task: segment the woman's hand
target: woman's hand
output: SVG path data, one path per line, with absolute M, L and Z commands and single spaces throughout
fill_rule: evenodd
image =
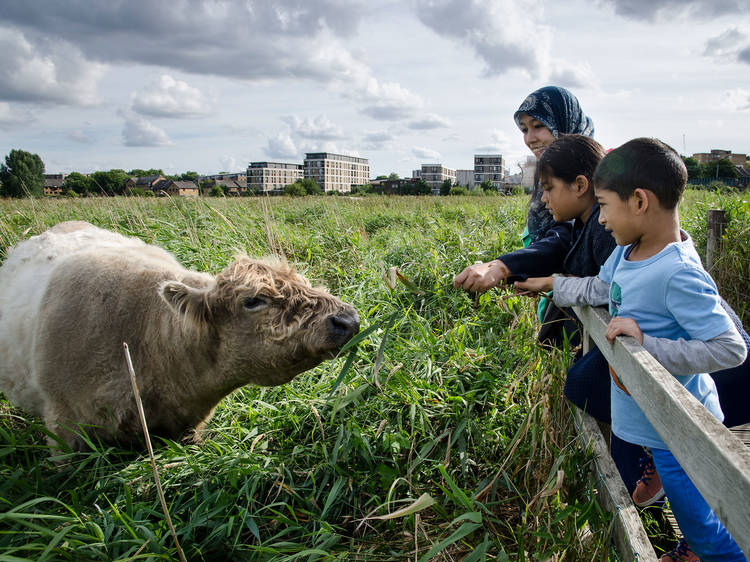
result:
M 524 281 L 518 281 L 513 284 L 515 288 L 535 293 L 552 291 L 553 287 L 553 277 L 549 277 L 529 278 Z
M 618 335 L 622 335 L 631 336 L 637 340 L 640 344 L 643 344 L 643 335 L 641 329 L 633 318 L 614 317 L 609 323 L 605 332 L 605 336 L 610 343 L 612 344 Z
M 475 292 L 484 292 L 498 285 L 511 274 L 507 266 L 500 260 L 494 260 L 490 262 L 475 264 L 464 269 L 454 280 L 453 285 L 457 288 L 462 288 L 468 291 Z

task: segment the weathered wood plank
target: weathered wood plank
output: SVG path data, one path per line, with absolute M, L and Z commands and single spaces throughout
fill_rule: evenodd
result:
M 621 560 L 638 560 L 642 562 L 653 562 L 657 560 L 654 550 L 642 525 L 639 515 L 610 455 L 607 443 L 596 422 L 591 416 L 576 409 L 575 418 L 578 429 L 578 440 L 584 448 L 592 447 L 600 478 L 597 483 L 598 499 L 602 508 L 615 513 L 613 532 L 613 539 Z
M 733 536 L 744 553 L 750 557 L 750 510 L 747 505 L 750 494 L 750 450 L 716 419 L 669 373 L 631 337 L 618 337 L 612 346 L 603 335 L 610 318 L 606 311 L 589 307 L 575 307 L 576 312 L 596 344 L 607 359 L 644 413 L 716 514 Z

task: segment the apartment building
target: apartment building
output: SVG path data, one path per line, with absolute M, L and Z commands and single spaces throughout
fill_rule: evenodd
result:
M 344 155 L 324 152 L 320 153 L 307 153 L 304 162 L 304 177 L 312 179 L 320 185 L 324 192 L 336 191 L 341 192 L 350 192 L 353 185 L 365 185 L 370 183 L 370 168 L 368 159 Z
M 470 169 L 466 170 L 456 169 L 456 183 L 460 186 L 472 188 L 474 187 L 474 170 Z
M 521 169 L 521 185 L 528 190 L 533 189 L 537 159 L 533 156 L 527 156 L 526 161 L 519 165 Z
M 304 178 L 304 170 L 301 164 L 271 162 L 251 162 L 247 170 L 247 188 L 251 191 L 259 193 L 280 193 L 285 186 Z
M 732 151 L 719 149 L 713 149 L 708 153 L 696 153 L 692 155 L 700 164 L 707 164 L 715 162 L 722 159 L 728 159 L 736 166 L 746 166 L 747 154 L 732 153 Z
M 479 187 L 484 181 L 491 181 L 495 188 L 500 189 L 505 179 L 505 172 L 504 168 L 505 164 L 503 156 L 499 154 L 479 154 L 474 156 L 474 170 L 473 187 Z
M 448 168 L 439 163 L 437 164 L 422 164 L 421 167 L 420 177 L 430 188 L 432 194 L 439 194 L 441 186 L 445 180 L 449 180 L 453 183 L 455 183 L 456 177 L 456 170 Z

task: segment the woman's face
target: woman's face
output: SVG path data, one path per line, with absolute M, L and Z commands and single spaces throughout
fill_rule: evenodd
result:
M 551 131 L 542 123 L 536 119 L 523 113 L 520 118 L 520 129 L 523 134 L 525 143 L 538 159 L 544 151 L 555 139 Z

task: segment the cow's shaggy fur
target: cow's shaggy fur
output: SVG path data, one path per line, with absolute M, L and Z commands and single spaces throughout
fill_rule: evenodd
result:
M 80 222 L 67 222 L 16 245 L 0 269 L 0 388 L 13 403 L 43 418 L 48 427 L 76 450 L 83 446 L 77 425 L 106 439 L 128 443 L 140 441 L 142 434 L 124 357 L 122 342 L 129 345 L 151 433 L 178 439 L 200 427 L 223 397 L 244 384 L 279 385 L 330 357 L 360 329 L 356 311 L 322 289 L 313 287 L 289 266 L 240 257 L 216 276 L 184 269 L 171 254 L 155 246 Z

